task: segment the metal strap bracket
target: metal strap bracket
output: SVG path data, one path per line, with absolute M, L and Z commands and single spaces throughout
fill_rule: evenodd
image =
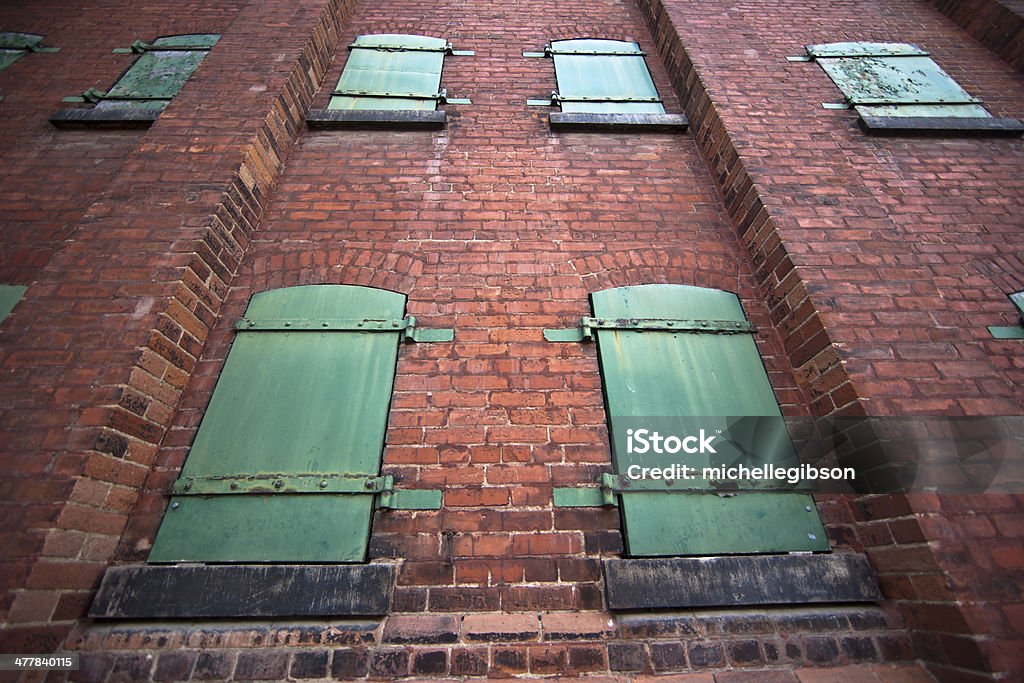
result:
M 616 319 L 583 317 L 579 328 L 559 329 L 544 329 L 544 338 L 550 342 L 569 342 L 592 341 L 594 329 L 613 329 L 637 331 L 660 331 L 690 333 L 729 334 L 749 334 L 757 331 L 749 321 L 627 318 Z
M 671 493 L 705 495 L 715 495 L 721 497 L 732 497 L 740 493 L 795 493 L 811 491 L 805 484 L 795 485 L 771 486 L 759 481 L 724 481 L 708 480 L 698 477 L 688 480 L 666 479 L 632 479 L 619 474 L 602 473 L 600 487 L 555 488 L 553 494 L 555 507 L 614 507 L 618 505 L 616 496 L 623 494 L 650 493 Z
M 401 93 L 378 91 L 346 90 L 339 89 L 332 92 L 332 96 L 384 98 L 427 100 L 432 100 L 440 103 L 455 104 L 472 104 L 471 100 L 467 98 L 459 98 L 449 97 L 446 89 L 442 89 L 437 93 Z
M 62 99 L 63 102 L 86 103 L 96 104 L 102 101 L 169 101 L 174 98 L 167 96 L 143 95 L 121 96 L 112 96 L 104 92 L 91 87 L 79 96 L 70 96 Z
M 280 475 L 273 474 L 215 477 L 182 477 L 173 485 L 171 493 L 177 496 L 193 495 L 206 496 L 212 495 L 279 494 L 378 494 L 376 505 L 377 509 L 429 510 L 441 508 L 442 492 L 435 490 L 407 489 L 395 490 L 392 475 L 355 477 L 337 474 Z
M 447 42 L 445 46 L 441 47 L 414 46 L 398 44 L 367 45 L 367 44 L 352 43 L 347 46 L 349 50 L 356 49 L 363 49 L 394 52 L 440 52 L 454 56 L 475 56 L 475 51 L 471 50 L 455 50 L 451 43 Z
M 563 96 L 554 91 L 551 97 L 552 104 L 558 104 L 562 102 L 627 102 L 650 103 L 660 103 L 663 101 L 658 97 L 639 97 L 624 95 L 590 96 Z
M 297 332 L 309 331 L 314 332 L 337 331 L 368 332 L 398 332 L 402 334 L 402 340 L 410 342 L 445 342 L 454 340 L 454 330 L 450 328 L 437 328 L 427 329 L 418 327 L 415 317 L 407 316 L 402 319 L 258 319 L 244 318 L 235 323 L 235 329 L 240 332 L 268 332 L 272 331 Z
M 118 54 L 140 54 L 151 51 L 209 51 L 212 45 L 153 45 L 137 39 L 128 48 L 114 48 L 111 53 Z
M 315 474 L 293 475 L 265 473 L 266 474 L 207 477 L 182 477 L 175 482 L 171 491 L 172 495 L 229 495 L 252 494 L 376 494 L 393 489 L 393 477 L 348 476 L 339 474 Z

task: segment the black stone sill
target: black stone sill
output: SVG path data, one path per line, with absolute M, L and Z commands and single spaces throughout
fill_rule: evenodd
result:
M 434 130 L 443 128 L 447 120 L 446 112 L 442 110 L 427 111 L 415 110 L 339 110 L 313 109 L 306 116 L 307 126 L 312 129 L 339 129 Z
M 549 116 L 549 124 L 552 130 L 561 131 L 598 132 L 686 132 L 689 121 L 682 114 L 639 114 L 617 113 L 578 113 L 552 112 Z
M 1019 137 L 1024 131 L 1024 123 L 1013 118 L 979 117 L 918 117 L 872 116 L 860 115 L 860 125 L 865 131 L 878 134 L 911 134 L 934 135 L 1006 136 Z
M 97 109 L 84 108 L 62 109 L 56 111 L 49 119 L 51 124 L 59 128 L 78 128 L 82 127 L 97 128 L 148 128 L 160 115 L 163 109 L 145 109 L 127 107 L 115 109 L 111 108 Z
M 676 558 L 605 559 L 603 566 L 609 608 L 613 610 L 693 608 L 791 604 L 876 602 L 882 599 L 872 568 L 864 555 L 852 553 L 812 554 Z
M 396 574 L 394 565 L 385 564 L 349 565 L 135 565 L 111 567 L 107 570 L 89 611 L 89 617 L 96 619 L 143 619 L 273 617 L 379 616 L 388 613 Z

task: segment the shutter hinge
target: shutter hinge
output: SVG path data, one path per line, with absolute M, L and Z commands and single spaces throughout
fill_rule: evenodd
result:
M 213 45 L 209 44 L 179 45 L 156 45 L 147 43 L 141 40 L 137 39 L 128 48 L 114 48 L 111 53 L 118 54 L 141 54 L 152 51 L 178 51 L 185 52 L 210 51 Z
M 612 329 L 638 331 L 662 331 L 683 333 L 732 334 L 753 334 L 756 330 L 749 321 L 633 318 L 605 318 L 583 317 L 579 328 L 559 329 L 544 329 L 544 338 L 550 342 L 569 342 L 592 341 L 594 329 Z
M 62 99 L 63 102 L 84 103 L 96 104 L 102 101 L 170 101 L 174 97 L 162 95 L 142 95 L 120 96 L 112 96 L 104 92 L 91 87 L 79 96 L 70 96 Z
M 172 486 L 171 495 L 233 495 L 256 494 L 374 494 L 392 490 L 394 480 L 390 475 L 381 477 L 355 476 L 340 474 L 305 474 L 301 475 L 287 474 L 259 473 L 261 474 L 206 477 L 181 477 Z
M 461 98 L 449 97 L 446 89 L 442 89 L 436 93 L 413 93 L 340 89 L 332 91 L 331 96 L 348 97 L 386 98 L 424 100 L 431 100 L 439 103 L 456 104 L 473 104 L 469 98 Z
M 326 332 L 341 331 L 364 332 L 401 332 L 403 342 L 445 342 L 454 340 L 454 330 L 450 328 L 419 328 L 415 317 L 407 316 L 402 319 L 260 319 L 244 318 L 236 322 L 235 329 L 240 332 L 265 332 L 272 331 L 295 332 Z
M 696 495 L 713 495 L 730 499 L 741 493 L 809 493 L 813 490 L 805 481 L 798 484 L 774 486 L 758 480 L 711 480 L 696 476 L 695 470 L 692 479 L 633 479 L 620 474 L 602 473 L 600 487 L 555 488 L 553 494 L 555 507 L 614 507 L 618 505 L 616 496 L 624 494 L 657 493 L 672 493 Z
M 441 508 L 442 491 L 419 489 L 394 489 L 394 476 L 352 476 L 340 474 L 313 474 L 297 475 L 275 474 L 258 474 L 215 477 L 182 477 L 172 485 L 171 495 L 179 496 L 305 494 L 328 494 L 379 495 L 375 506 L 380 509 L 428 510 Z

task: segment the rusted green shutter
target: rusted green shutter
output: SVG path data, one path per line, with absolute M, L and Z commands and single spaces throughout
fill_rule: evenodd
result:
M 597 329 L 596 334 L 605 392 L 615 470 L 623 478 L 631 464 L 661 468 L 675 464 L 710 465 L 699 456 L 627 453 L 627 429 L 656 429 L 664 436 L 706 428 L 709 436 L 718 427 L 733 423 L 733 433 L 727 435 L 755 453 L 756 461 L 786 466 L 797 461 L 752 334 L 737 332 L 746 320 L 737 296 L 727 292 L 680 285 L 646 285 L 605 290 L 591 295 L 596 319 L 621 321 L 620 329 Z M 721 492 L 697 480 L 673 485 L 702 488 L 693 492 L 622 492 L 621 505 L 628 553 L 633 556 L 705 555 L 828 550 L 828 544 L 811 498 L 807 493 Z M 655 329 L 628 329 L 646 321 Z M 687 331 L 670 331 L 671 326 L 683 326 Z
M 327 285 L 288 288 L 256 294 L 248 307 L 175 490 L 149 559 L 155 562 L 364 562 L 382 450 L 399 344 L 399 331 L 361 331 L 359 327 L 394 327 L 403 314 L 405 297 L 398 293 L 355 286 Z
M 914 45 L 898 43 L 851 42 L 807 46 L 807 52 L 826 72 L 844 94 L 848 102 L 863 116 L 890 117 L 939 117 L 984 118 L 990 116 L 981 103 L 962 88 L 929 57 L 927 52 Z
M 151 44 L 137 43 L 134 49 L 143 51 L 141 56 L 103 97 L 98 106 L 124 106 L 129 103 L 132 107 L 148 108 L 163 108 L 177 93 L 198 67 L 213 46 L 220 39 L 218 34 L 193 34 L 158 38 Z
M 664 109 L 646 65 L 644 55 L 637 43 L 611 40 L 591 39 L 553 41 L 546 51 L 553 56 L 558 87 L 557 99 L 563 112 L 618 113 L 664 113 Z
M 25 286 L 11 285 L 0 285 L 0 323 L 8 316 L 19 301 L 27 289 Z
M 443 60 L 449 46 L 446 40 L 432 37 L 412 35 L 381 34 L 359 36 L 351 46 L 351 53 L 327 109 L 390 110 L 434 110 L 441 95 L 440 88 Z

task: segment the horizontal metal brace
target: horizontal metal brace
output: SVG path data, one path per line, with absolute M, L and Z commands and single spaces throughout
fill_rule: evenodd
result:
M 808 61 L 813 61 L 829 59 L 847 59 L 870 58 L 890 58 L 911 57 L 930 56 L 930 52 L 920 51 L 916 51 L 911 53 L 896 54 L 884 52 L 870 53 L 842 54 L 808 55 Z
M 366 45 L 368 44 L 351 43 L 347 46 L 349 50 L 356 49 L 362 49 L 395 52 L 440 52 L 456 56 L 475 56 L 475 51 L 471 50 L 455 50 L 452 44 L 448 43 L 442 47 L 415 46 L 396 44 Z
M 851 108 L 850 104 L 846 102 L 836 103 L 830 102 L 826 102 L 821 104 L 824 109 L 837 110 L 846 110 Z
M 663 101 L 658 97 L 609 96 L 562 96 L 557 93 L 552 93 L 552 102 L 556 103 L 563 102 L 627 102 L 650 103 L 659 103 Z
M 385 98 L 427 100 L 433 100 L 441 103 L 456 104 L 472 104 L 471 100 L 467 98 L 449 98 L 446 89 L 442 89 L 439 93 L 401 93 L 374 91 L 343 90 L 338 89 L 332 92 L 332 96 L 356 97 Z
M 527 106 L 556 106 L 556 103 L 552 99 L 548 98 L 549 99 L 528 99 L 526 102 Z
M 215 477 L 182 477 L 174 483 L 171 493 L 175 495 L 230 495 L 253 494 L 374 494 L 389 491 L 393 488 L 393 477 L 348 476 L 337 474 L 310 474 L 296 475 L 274 474 L 261 474 Z
M 422 510 L 441 509 L 442 492 L 437 490 L 409 489 L 395 490 L 393 476 L 389 475 L 373 477 L 368 476 L 356 477 L 334 474 L 287 475 L 263 474 L 252 476 L 196 478 L 188 477 L 180 479 L 173 485 L 171 493 L 177 496 L 308 494 L 378 495 L 375 506 L 379 509 Z
M 167 96 L 148 96 L 144 95 L 134 96 L 112 96 L 105 92 L 99 91 L 94 88 L 90 88 L 78 96 L 71 96 L 63 98 L 62 101 L 66 102 L 83 103 L 98 103 L 102 101 L 169 101 L 174 98 Z
M 961 98 L 954 99 L 914 100 L 901 100 L 897 101 L 889 100 L 847 98 L 848 104 L 855 106 L 916 106 L 939 105 L 945 106 L 952 105 L 972 105 L 983 104 L 982 100 L 971 97 Z
M 809 62 L 813 61 L 813 57 L 806 55 L 799 55 L 795 56 L 786 56 L 786 60 L 792 62 Z
M 243 318 L 235 323 L 236 331 L 255 332 L 289 331 L 332 332 L 341 331 L 364 332 L 400 332 L 404 341 L 421 342 L 435 342 L 452 341 L 454 337 L 454 330 L 450 328 L 436 328 L 428 329 L 418 328 L 415 317 L 407 316 L 402 319 L 256 319 Z
M 545 48 L 545 56 L 569 55 L 586 56 L 645 56 L 647 53 L 643 51 L 604 51 L 582 50 L 578 51 L 568 50 L 554 50 L 549 48 Z
M 638 318 L 622 319 L 613 319 L 582 317 L 580 328 L 560 329 L 544 329 L 544 336 L 547 341 L 560 342 L 588 341 L 593 339 L 593 329 L 615 329 L 637 331 L 660 331 L 690 333 L 729 334 L 748 334 L 757 331 L 749 321 L 694 320 L 680 319 L 642 319 Z
M 1024 339 L 1024 326 L 989 326 L 988 330 L 994 339 L 1007 340 Z
M 165 45 L 159 46 L 146 43 L 140 40 L 136 40 L 127 48 L 114 48 L 111 53 L 118 54 L 130 54 L 135 53 L 140 54 L 151 51 L 210 51 L 211 45 Z
M 390 98 L 425 100 L 444 101 L 446 94 L 444 91 L 437 93 L 402 93 L 371 91 L 343 90 L 336 90 L 331 93 L 334 96 L 361 97 Z
M 555 488 L 553 492 L 554 507 L 614 507 L 618 505 L 617 496 L 625 494 L 656 493 L 674 493 L 694 495 L 713 495 L 721 497 L 732 497 L 741 493 L 792 493 L 809 492 L 813 490 L 806 482 L 797 485 L 777 486 L 768 485 L 761 481 L 731 481 L 722 482 L 695 477 L 691 479 L 633 479 L 617 474 L 604 473 L 601 477 L 600 487 Z
M 547 56 L 547 53 L 543 52 L 531 51 L 524 51 L 521 56 L 528 58 L 543 58 Z
M 617 494 L 632 493 L 674 493 L 728 495 L 735 493 L 750 492 L 795 492 L 811 489 L 808 485 L 803 483 L 780 486 L 769 484 L 761 480 L 734 480 L 722 481 L 706 479 L 697 476 L 698 470 L 692 470 L 690 479 L 634 479 L 618 474 L 602 473 L 601 488 Z

